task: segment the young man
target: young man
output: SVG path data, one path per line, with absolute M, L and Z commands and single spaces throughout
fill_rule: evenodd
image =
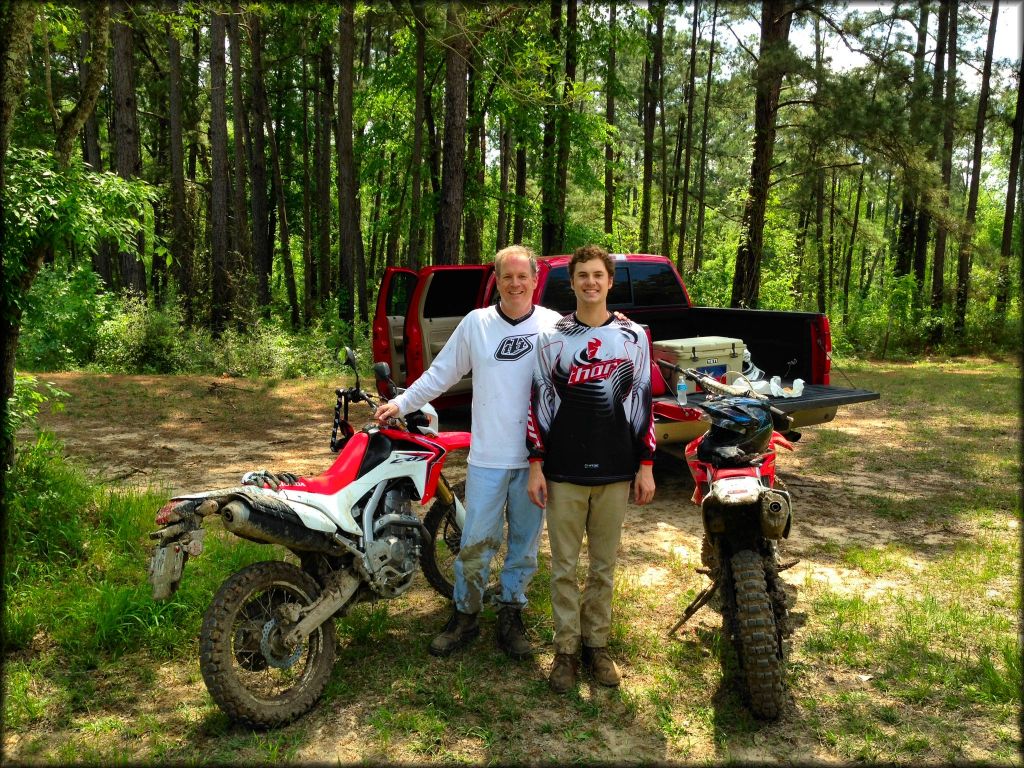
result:
M 512 659 L 527 659 L 532 653 L 520 612 L 527 603 L 526 589 L 537 568 L 537 550 L 544 512 L 529 500 L 527 492 L 528 465 L 526 445 L 518 435 L 525 435 L 537 334 L 561 319 L 561 314 L 532 304 L 537 281 L 537 262 L 531 249 L 514 245 L 496 253 L 495 264 L 499 304 L 474 310 L 463 319 L 428 370 L 397 398 L 379 407 L 374 416 L 380 421 L 416 410 L 460 381 L 469 371 L 473 371 L 472 432 L 465 492 L 466 520 L 455 565 L 454 614 L 442 632 L 430 643 L 431 654 L 444 656 L 468 644 L 479 635 L 478 618 L 492 558 L 500 546 L 507 504 L 508 546 L 502 574 L 497 643 Z
M 577 299 L 577 309 L 539 337 L 527 437 L 530 450 L 529 496 L 534 503 L 546 509 L 551 558 L 551 586 L 555 656 L 548 683 L 555 692 L 565 692 L 576 685 L 577 659 L 582 644 L 583 662 L 599 684 L 618 686 L 621 674 L 606 649 L 610 631 L 614 568 L 631 482 L 635 478 L 635 503 L 642 505 L 651 501 L 655 490 L 652 469 L 655 442 L 651 404 L 650 360 L 647 335 L 637 323 L 614 317 L 607 308 L 607 297 L 613 281 L 614 263 L 600 246 L 586 246 L 575 251 L 569 266 L 571 284 Z M 589 571 L 582 597 L 575 576 L 584 534 L 588 539 Z

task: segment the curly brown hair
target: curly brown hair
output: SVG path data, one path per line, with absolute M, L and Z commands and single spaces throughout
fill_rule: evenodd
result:
M 600 259 L 603 263 L 607 271 L 610 278 L 614 279 L 615 270 L 614 265 L 614 261 L 605 249 L 599 245 L 593 244 L 577 248 L 574 252 L 569 263 L 569 270 L 570 280 L 574 275 L 575 265 L 595 259 Z

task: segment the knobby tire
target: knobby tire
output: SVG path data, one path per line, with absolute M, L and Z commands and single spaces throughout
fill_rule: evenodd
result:
M 330 677 L 335 657 L 335 633 L 333 620 L 329 619 L 314 630 L 302 645 L 300 657 L 285 669 L 269 665 L 260 649 L 258 629 L 274 618 L 275 607 L 288 601 L 310 605 L 321 591 L 314 579 L 293 564 L 279 561 L 266 561 L 253 564 L 229 577 L 218 591 L 205 614 L 200 634 L 200 668 L 207 687 L 214 701 L 231 719 L 254 727 L 269 728 L 284 725 L 309 711 L 319 699 Z M 271 693 L 267 688 L 281 688 Z
M 783 659 L 781 642 L 772 601 L 768 593 L 762 556 L 750 550 L 743 550 L 732 556 L 730 563 L 735 605 L 734 640 L 746 680 L 751 708 L 755 715 L 766 720 L 778 719 L 783 703 Z

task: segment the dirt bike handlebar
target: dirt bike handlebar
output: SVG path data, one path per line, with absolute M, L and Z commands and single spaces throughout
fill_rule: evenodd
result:
M 728 385 L 695 369 L 684 369 L 666 360 L 657 359 L 657 363 L 700 385 L 706 391 L 728 396 L 750 397 L 768 403 L 769 397 L 754 390 L 748 383 L 746 386 Z M 792 417 L 781 409 L 769 404 L 769 411 L 779 417 L 785 419 L 787 424 L 792 424 Z

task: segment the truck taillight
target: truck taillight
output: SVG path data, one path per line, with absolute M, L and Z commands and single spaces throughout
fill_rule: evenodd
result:
M 816 375 L 820 370 L 821 379 L 819 383 L 826 385 L 830 384 L 831 354 L 832 347 L 831 340 L 830 324 L 827 315 L 820 315 L 812 325 L 812 369 Z

